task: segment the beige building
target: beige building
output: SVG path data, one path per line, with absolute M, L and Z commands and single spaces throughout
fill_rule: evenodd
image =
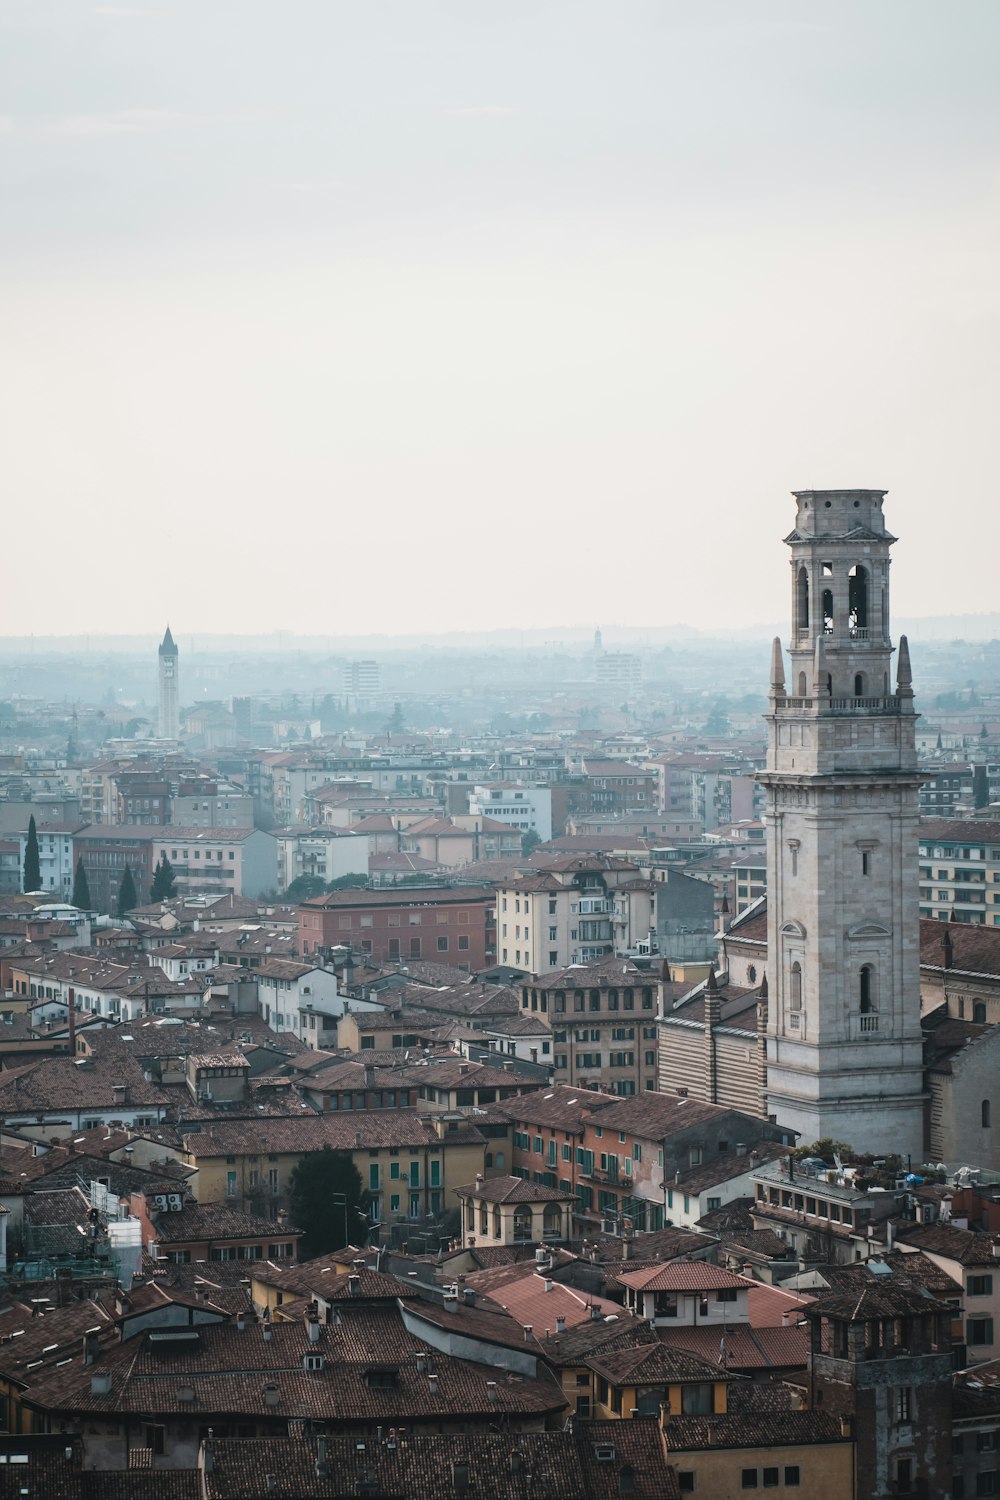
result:
M 924 819 L 919 828 L 920 916 L 973 925 L 1000 926 L 1000 822 L 950 819 Z
M 574 1200 L 573 1194 L 511 1176 L 485 1178 L 480 1174 L 475 1180 L 456 1189 L 462 1212 L 462 1243 L 465 1248 L 478 1247 L 483 1248 L 531 1244 L 570 1239 L 572 1234 L 572 1211 Z
M 604 854 L 554 856 L 533 872 L 516 876 L 497 893 L 497 961 L 541 974 L 569 964 L 583 964 L 637 947 L 655 925 L 655 883 L 644 877 L 636 864 Z

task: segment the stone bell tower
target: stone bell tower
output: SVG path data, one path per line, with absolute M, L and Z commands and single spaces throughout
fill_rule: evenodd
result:
M 176 740 L 179 732 L 179 693 L 178 650 L 168 625 L 163 640 L 158 649 L 158 685 L 159 693 L 158 734 L 160 738 Z
M 795 528 L 785 540 L 791 550 L 792 610 L 789 683 L 780 641 L 774 641 L 769 702 L 769 745 L 763 783 L 767 789 L 769 989 L 767 1107 L 779 1123 L 800 1132 L 804 1143 L 829 1136 L 868 1151 L 923 1157 L 923 1085 L 919 990 L 917 837 L 919 776 L 909 655 L 905 637 L 900 639 L 894 688 L 890 685 L 893 648 L 889 632 L 889 554 L 894 538 L 884 526 L 882 490 L 798 491 Z

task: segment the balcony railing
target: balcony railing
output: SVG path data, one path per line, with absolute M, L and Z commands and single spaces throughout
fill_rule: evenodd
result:
M 901 713 L 900 700 L 893 696 L 867 697 L 843 697 L 829 698 L 824 695 L 818 698 L 808 697 L 787 697 L 776 705 L 779 712 L 796 712 L 815 709 L 819 714 L 842 715 L 897 715 Z

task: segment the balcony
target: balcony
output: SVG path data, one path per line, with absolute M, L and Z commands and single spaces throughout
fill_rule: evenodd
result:
M 883 697 L 849 697 L 829 698 L 822 696 L 818 698 L 789 696 L 777 704 L 777 712 L 798 712 L 815 709 L 821 715 L 890 715 L 897 716 L 901 713 L 900 700 L 893 696 Z

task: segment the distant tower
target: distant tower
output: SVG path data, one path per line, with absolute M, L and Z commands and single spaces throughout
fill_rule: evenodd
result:
M 780 1124 L 800 1131 L 805 1143 L 829 1136 L 876 1153 L 923 1154 L 923 1089 L 918 946 L 918 774 L 910 665 L 906 637 L 900 638 L 895 692 L 890 689 L 889 552 L 895 538 L 885 529 L 880 489 L 797 492 L 796 527 L 785 540 L 792 552 L 793 618 L 788 691 L 780 640 L 774 641 L 769 702 L 769 743 L 763 783 L 767 787 L 769 1000 L 768 1005 L 768 1109 Z
M 603 649 L 603 641 L 601 628 L 597 628 L 594 633 L 593 650 L 595 654 L 600 654 Z
M 176 740 L 179 734 L 178 679 L 178 650 L 168 626 L 158 651 L 159 663 L 159 702 L 158 733 L 160 738 Z

